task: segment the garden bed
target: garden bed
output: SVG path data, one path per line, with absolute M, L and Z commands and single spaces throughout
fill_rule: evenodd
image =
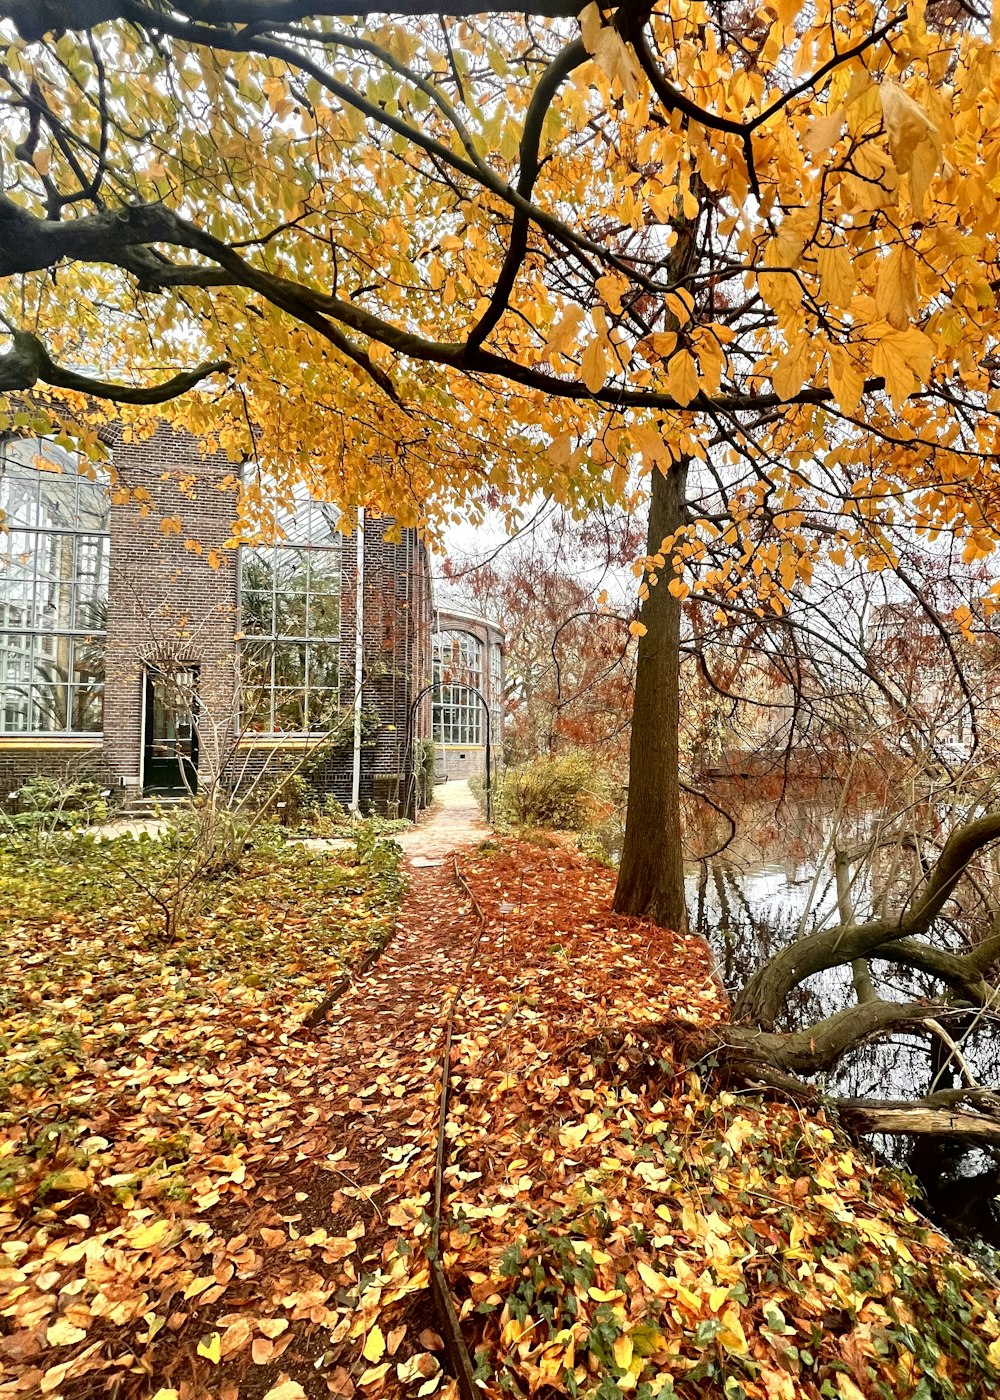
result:
M 190 833 L 176 832 L 167 840 L 94 841 L 72 834 L 22 842 L 0 854 L 0 954 L 4 969 L 0 1011 L 0 1372 L 18 1379 L 0 1385 L 0 1394 L 95 1394 L 108 1368 L 153 1380 L 148 1360 L 158 1332 L 181 1329 L 194 1298 L 204 1318 L 240 1268 L 246 1279 L 261 1271 L 265 1293 L 296 1264 L 295 1232 L 280 1236 L 285 1251 L 252 1267 L 246 1231 L 262 1210 L 253 1188 L 265 1175 L 311 1159 L 300 1143 L 321 1068 L 300 1028 L 349 971 L 368 960 L 392 933 L 401 890 L 398 849 L 362 830 L 356 850 L 331 856 L 288 846 L 277 832 L 257 839 L 230 868 L 202 876 L 185 898 L 185 922 L 167 935 L 162 901 L 178 883 L 176 872 L 191 850 Z M 199 1339 L 176 1341 L 194 1354 Z

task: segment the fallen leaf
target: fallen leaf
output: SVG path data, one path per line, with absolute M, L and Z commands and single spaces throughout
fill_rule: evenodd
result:
M 85 1329 L 76 1326 L 64 1319 L 60 1319 L 48 1327 L 46 1331 L 46 1341 L 51 1346 L 61 1346 L 70 1345 L 81 1340 L 87 1335 Z
M 264 1395 L 263 1400 L 308 1400 L 307 1393 L 299 1383 L 285 1376 Z
M 251 1349 L 251 1354 L 253 1362 L 258 1365 L 267 1364 L 271 1359 L 274 1349 L 273 1342 L 265 1337 L 254 1338 Z
M 415 1354 L 397 1366 L 397 1377 L 404 1384 L 411 1384 L 419 1380 L 426 1380 L 438 1374 L 440 1366 L 436 1358 L 428 1352 Z
M 386 1351 L 386 1343 L 384 1335 L 380 1326 L 376 1324 L 370 1331 L 366 1339 L 362 1352 L 364 1359 L 373 1363 L 380 1362 Z
M 200 1340 L 197 1347 L 197 1354 L 205 1357 L 214 1364 L 218 1364 L 221 1358 L 221 1335 L 217 1332 L 213 1332 L 209 1338 Z
M 327 1389 L 333 1395 L 338 1397 L 342 1400 L 351 1400 L 355 1392 L 355 1386 L 348 1371 L 342 1366 L 338 1366 L 327 1378 Z
M 144 1226 L 126 1236 L 126 1242 L 133 1248 L 137 1250 L 147 1250 L 162 1241 L 171 1228 L 171 1222 L 166 1219 L 161 1219 L 148 1226 Z

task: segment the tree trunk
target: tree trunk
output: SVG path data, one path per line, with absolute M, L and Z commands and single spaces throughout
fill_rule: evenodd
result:
M 651 919 L 659 925 L 681 931 L 687 929 L 681 825 L 679 759 L 681 601 L 672 595 L 668 586 L 673 575 L 669 560 L 641 608 L 640 619 L 646 630 L 639 640 L 630 751 L 630 769 L 626 828 L 614 904 L 615 912 Z M 659 552 L 663 538 L 674 534 L 683 524 L 688 462 L 675 463 L 666 475 L 653 471 L 646 549 L 651 556 Z

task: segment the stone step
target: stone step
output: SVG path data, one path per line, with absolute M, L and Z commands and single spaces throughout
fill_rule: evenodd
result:
M 121 816 L 129 818 L 145 818 L 178 811 L 190 804 L 190 798 L 186 795 L 150 793 L 135 797 L 129 800 L 122 809 Z

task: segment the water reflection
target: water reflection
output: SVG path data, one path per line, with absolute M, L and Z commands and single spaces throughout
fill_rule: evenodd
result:
M 840 812 L 832 798 L 814 790 L 806 797 L 767 802 L 742 794 L 737 835 L 722 854 L 690 863 L 688 902 L 693 924 L 709 938 L 726 989 L 734 996 L 760 964 L 796 937 L 840 922 L 833 854 L 834 834 L 840 849 L 859 848 L 871 838 L 875 817 L 871 811 Z M 1000 1164 L 984 1151 L 947 1145 L 936 1139 L 881 1138 L 872 1140 L 877 1152 L 918 1175 L 933 1213 L 954 1232 L 1000 1247 Z M 846 1058 L 824 1086 L 841 1096 L 904 1099 L 961 1084 L 953 1055 L 934 1035 L 913 1033 L 859 1049 Z M 849 896 L 859 919 L 905 903 L 905 879 L 898 851 L 887 849 L 855 872 Z M 816 1021 L 856 1000 L 849 967 L 822 972 L 795 989 L 782 1027 L 791 1030 Z M 981 1085 L 1000 1086 L 1000 1050 L 994 1024 L 971 1017 L 954 1031 L 970 1071 Z M 903 1002 L 934 997 L 935 983 L 929 976 L 873 959 L 871 971 L 878 995 Z M 961 948 L 976 910 L 969 908 L 966 919 L 942 920 L 928 939 L 945 948 Z M 703 851 L 719 844 L 718 832 L 711 824 L 688 824 Z

